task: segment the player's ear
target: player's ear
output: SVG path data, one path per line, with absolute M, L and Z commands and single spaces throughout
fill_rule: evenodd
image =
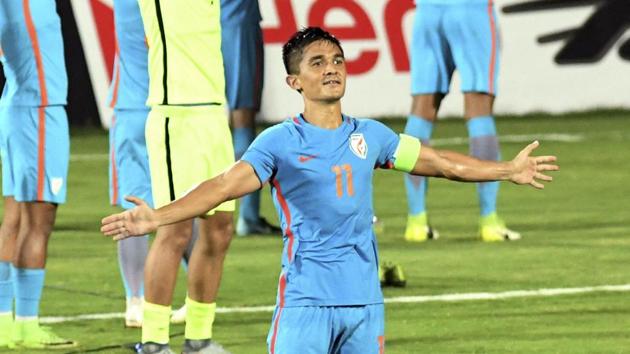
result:
M 302 91 L 302 89 L 298 79 L 296 75 L 288 75 L 285 80 L 287 84 L 290 88 L 299 92 L 300 94 Z

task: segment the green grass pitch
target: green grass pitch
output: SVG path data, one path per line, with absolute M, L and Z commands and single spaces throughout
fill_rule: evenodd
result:
M 374 199 L 376 213 L 384 225 L 384 231 L 378 235 L 381 259 L 399 262 L 407 273 L 408 287 L 384 290 L 386 297 L 488 292 L 630 284 L 630 111 L 598 111 L 558 116 L 536 114 L 519 117 L 498 117 L 497 124 L 502 138 L 502 154 L 506 160 L 515 155 L 529 137 L 540 137 L 541 145 L 537 154 L 557 154 L 561 169 L 544 191 L 505 183 L 500 188 L 499 211 L 510 227 L 523 233 L 523 240 L 513 243 L 485 244 L 476 240 L 478 209 L 474 184 L 460 184 L 443 180 L 431 180 L 427 206 L 432 223 L 443 236 L 438 241 L 410 245 L 402 239 L 407 209 L 402 174 L 390 171 L 376 171 Z M 386 353 L 620 353 L 630 351 L 630 292 L 594 292 L 582 294 L 469 301 L 386 304 Z M 48 270 L 41 311 L 42 317 L 123 312 L 124 307 L 123 289 L 118 270 L 115 243 L 99 234 L 100 218 L 117 210 L 108 205 L 107 136 L 101 129 L 72 130 L 72 152 L 67 203 L 59 208 L 57 224 L 49 248 Z M 227 260 L 218 302 L 220 308 L 274 305 L 282 245 L 279 237 L 234 238 Z M 53 325 L 60 335 L 78 340 L 81 346 L 72 352 L 130 353 L 123 345 L 139 340 L 140 330 L 124 329 L 122 319 L 61 322 Z M 272 312 L 218 313 L 215 325 L 215 338 L 233 353 L 264 353 Z M 467 152 L 465 125 L 460 119 L 440 121 L 433 134 L 440 147 Z M 263 193 L 263 214 L 272 221 L 277 219 L 266 187 Z M 181 305 L 185 295 L 185 276 L 181 270 L 174 301 L 175 306 Z M 181 349 L 183 325 L 171 326 L 172 345 L 175 350 Z M 397 119 L 385 121 L 396 131 L 403 131 L 404 121 Z

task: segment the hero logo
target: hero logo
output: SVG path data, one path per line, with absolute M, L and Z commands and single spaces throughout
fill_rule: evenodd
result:
M 354 0 L 319 0 L 312 2 L 308 11 L 307 25 L 321 27 L 330 32 L 342 41 L 347 40 L 377 40 L 375 29 L 368 15 L 362 6 Z M 384 7 L 383 15 L 385 30 L 395 72 L 408 72 L 410 67 L 407 48 L 403 30 L 403 19 L 407 12 L 416 9 L 413 0 L 389 0 Z M 278 20 L 278 24 L 274 27 L 263 27 L 264 39 L 266 44 L 284 44 L 298 29 L 294 8 L 291 0 L 273 0 Z M 372 70 L 378 62 L 380 53 L 378 49 L 363 49 L 355 59 L 346 61 L 348 74 L 358 75 L 366 73 Z M 330 26 L 325 23 L 326 16 L 330 11 L 345 11 L 353 20 L 353 26 Z
M 557 41 L 565 41 L 565 44 L 555 56 L 555 62 L 559 64 L 594 63 L 599 61 L 610 51 L 612 47 L 621 37 L 630 25 L 630 1 L 626 0 L 531 0 L 503 7 L 503 12 L 507 14 L 570 8 L 575 7 L 596 5 L 595 10 L 591 16 L 579 27 L 542 35 L 538 38 L 538 42 L 542 44 Z M 622 59 L 630 61 L 630 38 L 619 47 L 619 54 Z

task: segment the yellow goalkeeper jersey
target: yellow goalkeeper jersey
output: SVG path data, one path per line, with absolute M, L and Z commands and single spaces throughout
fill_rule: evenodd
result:
M 148 66 L 150 77 L 149 92 L 147 102 L 147 106 L 166 105 L 225 104 L 225 84 L 223 62 L 221 48 L 220 0 L 139 0 L 140 7 L 148 46 Z

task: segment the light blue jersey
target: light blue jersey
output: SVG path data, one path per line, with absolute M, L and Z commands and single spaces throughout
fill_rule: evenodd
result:
M 3 68 L 6 81 L 2 94 L 1 106 L 15 106 L 32 107 L 56 105 L 65 105 L 67 96 L 67 79 L 60 21 L 56 11 L 56 5 L 54 0 L 0 1 L 0 45 L 4 55 Z
M 221 0 L 221 23 L 222 27 L 227 27 L 235 25 L 239 26 L 245 23 L 258 23 L 262 19 L 259 8 L 258 0 Z
M 372 205 L 372 179 L 374 168 L 381 166 L 391 167 L 394 153 L 399 143 L 398 135 L 381 123 L 371 120 L 359 120 L 344 115 L 342 125 L 333 130 L 322 129 L 307 123 L 301 115 L 266 130 L 252 144 L 242 159 L 253 166 L 261 182 L 270 182 L 275 206 L 279 215 L 284 237 L 284 246 L 277 304 L 281 307 L 304 306 L 344 306 L 377 304 L 383 302 L 378 276 L 377 246 L 372 227 L 373 210 Z
M 150 110 L 146 105 L 149 81 L 148 70 L 148 52 L 140 10 L 136 0 L 114 0 L 114 14 L 117 44 L 116 57 L 109 94 L 110 106 L 115 109 L 110 129 L 110 167 L 109 171 L 110 183 L 110 200 L 113 205 L 120 205 L 125 209 L 131 208 L 135 205 L 123 199 L 128 195 L 134 195 L 142 198 L 152 205 L 151 182 L 145 136 L 145 124 Z
M 69 135 L 67 118 L 65 108 L 67 93 L 67 83 L 61 27 L 54 0 L 26 0 L 24 1 L 0 1 L 0 47 L 3 53 L 2 63 L 6 80 L 0 101 L 0 132 L 3 183 L 3 196 L 13 196 L 17 202 L 44 201 L 58 204 L 65 203 L 69 154 Z
M 147 58 L 148 52 L 142 20 L 137 0 L 115 0 L 114 4 L 116 40 L 117 44 L 114 70 L 108 98 L 111 107 L 118 109 L 146 109 L 146 103 L 148 92 L 149 78 L 147 66 L 148 62 Z

